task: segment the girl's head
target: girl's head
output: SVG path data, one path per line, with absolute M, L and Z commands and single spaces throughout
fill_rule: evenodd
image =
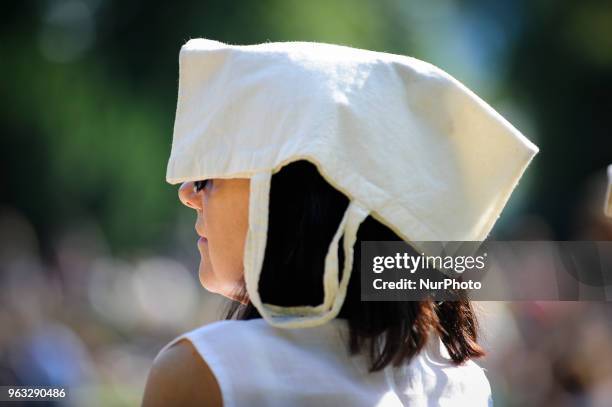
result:
M 285 166 L 272 177 L 269 208 L 268 231 L 264 260 L 259 285 L 262 302 L 285 306 L 317 305 L 323 302 L 322 278 L 327 250 L 349 201 L 345 195 L 326 182 L 313 164 L 307 161 L 296 161 Z M 353 353 L 365 348 L 370 352 L 372 370 L 378 370 L 390 363 L 399 364 L 415 355 L 425 344 L 431 332 L 436 331 L 441 337 L 453 359 L 456 363 L 485 354 L 476 342 L 476 320 L 468 299 L 435 305 L 432 301 L 410 302 L 361 302 L 359 260 L 361 240 L 401 240 L 395 233 L 372 217 L 368 217 L 360 226 L 354 248 L 354 267 L 343 306 L 338 317 L 348 319 L 350 331 L 350 348 Z M 244 247 L 248 223 L 249 179 L 214 179 L 208 180 L 202 190 L 196 190 L 200 183 L 186 183 L 181 186 L 179 194 L 182 202 L 197 211 L 196 231 L 208 239 L 198 243 L 202 259 L 200 266 L 200 280 L 207 289 L 239 301 L 234 303 L 228 313 L 228 318 L 249 319 L 260 317 L 258 311 L 248 300 L 243 278 L 243 265 Z M 339 244 L 338 259 L 340 265 L 344 263 L 341 238 Z M 375 346 L 379 338 L 386 339 L 382 351 Z

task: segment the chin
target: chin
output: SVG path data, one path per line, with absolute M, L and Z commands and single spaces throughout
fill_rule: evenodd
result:
M 205 276 L 202 275 L 202 273 L 200 273 L 199 276 L 200 285 L 205 289 L 208 291 L 213 292 Z
M 211 293 L 217 293 L 214 275 L 211 271 L 209 265 L 201 264 L 199 268 L 198 276 L 201 286 Z

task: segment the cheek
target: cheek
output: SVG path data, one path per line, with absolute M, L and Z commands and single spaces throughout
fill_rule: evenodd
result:
M 230 205 L 223 205 L 223 201 L 215 203 L 209 202 L 205 225 L 207 232 L 208 241 L 207 246 L 207 251 L 214 274 L 218 279 L 230 282 L 236 282 L 242 279 L 243 273 L 244 244 L 248 225 L 243 217 L 243 213 Z
M 209 240 L 208 242 L 199 246 L 201 258 L 199 269 L 199 280 L 202 286 L 211 292 L 230 297 L 240 288 L 242 274 L 235 272 L 233 267 L 226 262 L 225 257 L 219 250 L 215 250 L 213 241 Z

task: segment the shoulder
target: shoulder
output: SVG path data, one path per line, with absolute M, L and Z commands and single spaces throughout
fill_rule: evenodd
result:
M 491 392 L 490 384 L 487 377 L 485 369 L 473 360 L 469 358 L 462 366 L 464 370 L 464 374 L 469 381 L 470 381 L 470 385 L 479 388 L 482 392 L 487 393 Z
M 433 335 L 423 350 L 416 355 L 407 366 L 406 373 L 408 377 L 413 377 L 417 380 L 408 379 L 405 383 L 406 388 L 412 388 L 416 385 L 423 389 L 428 398 L 446 400 L 453 405 L 471 405 L 485 406 L 489 405 L 491 396 L 491 388 L 484 369 L 472 359 L 468 359 L 462 363 L 456 365 L 450 356 L 446 347 L 437 335 Z
M 471 359 L 469 359 L 460 365 L 452 367 L 447 371 L 446 375 L 450 385 L 449 387 L 450 393 L 455 395 L 458 399 L 462 397 L 466 400 L 472 400 L 474 405 L 488 405 L 491 397 L 491 389 L 489 381 L 483 368 Z
M 188 406 L 222 406 L 225 396 L 230 402 L 232 396 L 227 371 L 232 369 L 235 352 L 248 347 L 249 341 L 245 339 L 259 331 L 266 331 L 266 326 L 259 320 L 240 321 L 232 320 L 221 320 L 199 327 L 178 337 L 166 345 L 155 358 L 148 377 L 142 405 L 148 407 L 173 405 Z
M 208 365 L 188 339 L 180 339 L 162 350 L 155 359 L 147 380 L 142 406 L 147 407 L 166 406 L 170 405 L 181 406 L 193 406 L 216 407 L 222 406 L 222 400 L 220 388 L 215 376 Z

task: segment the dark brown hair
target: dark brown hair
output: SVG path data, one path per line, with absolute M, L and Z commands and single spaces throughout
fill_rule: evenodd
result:
M 272 177 L 270 196 L 268 233 L 265 255 L 259 285 L 260 294 L 263 302 L 286 306 L 307 305 L 317 305 L 323 302 L 322 274 L 325 256 L 329 245 L 348 204 L 348 198 L 325 181 L 313 163 L 301 160 L 286 165 Z M 455 364 L 460 364 L 468 359 L 483 356 L 484 352 L 477 342 L 477 320 L 469 300 L 460 292 L 456 301 L 446 301 L 439 303 L 432 301 L 361 301 L 359 268 L 360 240 L 401 240 L 393 231 L 369 215 L 360 226 L 354 248 L 354 264 L 344 304 L 338 316 L 347 320 L 349 327 L 349 341 L 347 345 L 351 353 L 367 352 L 370 358 L 370 371 L 381 370 L 390 363 L 397 366 L 409 360 L 424 347 L 432 331 L 437 331 Z M 256 308 L 249 302 L 245 305 L 234 301 L 227 312 L 226 319 L 247 319 L 262 318 Z M 343 265 L 342 237 L 338 252 L 339 263 Z M 382 348 L 377 348 L 379 339 L 384 339 Z M 247 297 L 244 288 L 239 295 Z

